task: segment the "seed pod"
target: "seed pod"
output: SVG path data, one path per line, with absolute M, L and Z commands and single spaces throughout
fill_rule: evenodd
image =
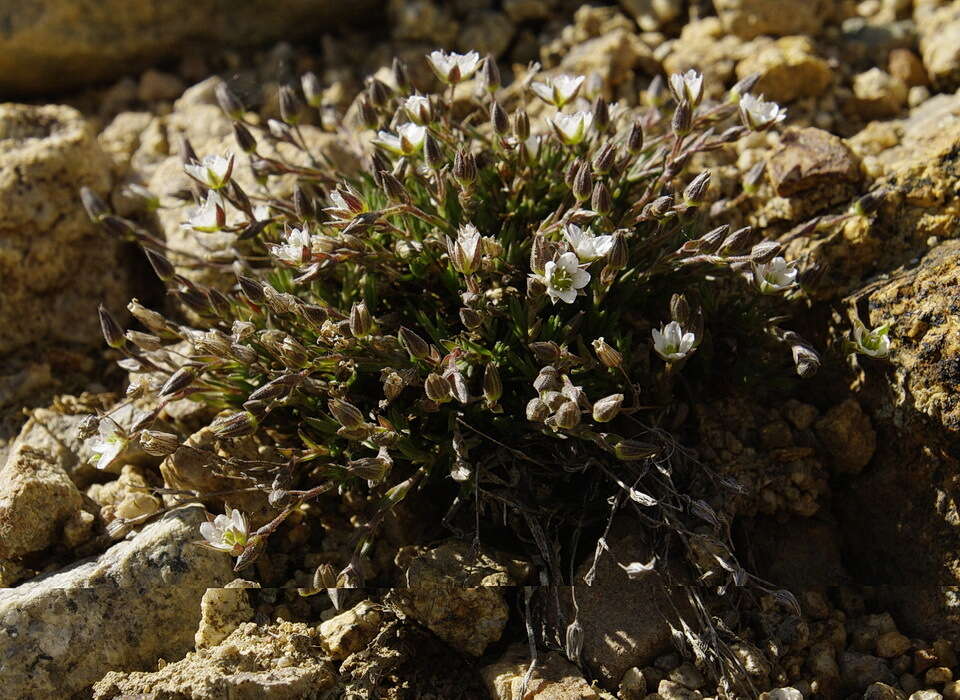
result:
M 539 398 L 534 398 L 529 401 L 526 407 L 525 413 L 528 420 L 534 422 L 544 422 L 550 414 L 550 410 L 546 403 Z
M 539 393 L 554 390 L 559 390 L 562 385 L 559 374 L 555 367 L 549 365 L 542 367 L 533 383 L 535 390 Z
M 123 330 L 113 317 L 101 303 L 98 307 L 99 320 L 103 336 L 108 346 L 115 349 L 121 348 L 125 342 L 125 338 Z
M 365 303 L 361 301 L 352 305 L 349 320 L 349 325 L 352 335 L 357 338 L 363 338 L 370 334 L 373 326 L 373 320 L 369 312 Z
M 178 436 L 171 433 L 157 431 L 145 430 L 140 433 L 140 444 L 143 450 L 150 455 L 163 457 L 174 453 L 180 447 L 180 441 Z
M 538 341 L 529 344 L 528 347 L 538 361 L 546 363 L 555 363 L 560 357 L 560 348 L 554 341 Z
M 224 319 L 229 318 L 232 307 L 232 302 L 224 293 L 217 289 L 212 288 L 207 291 L 208 302 L 210 306 L 218 316 Z
M 425 340 L 408 328 L 401 326 L 398 332 L 398 339 L 402 347 L 415 359 L 422 359 L 427 357 L 430 353 L 430 346 Z
M 809 378 L 816 374 L 821 364 L 819 356 L 815 349 L 805 340 L 794 331 L 788 331 L 783 334 L 783 340 L 790 345 L 793 359 L 798 375 L 803 378 Z
M 150 352 L 160 349 L 162 346 L 161 340 L 155 335 L 132 330 L 128 330 L 125 334 L 126 339 L 144 351 Z
M 134 299 L 127 306 L 128 311 L 138 320 L 150 329 L 156 332 L 163 332 L 167 330 L 168 326 L 166 319 L 157 312 L 146 308 Z
M 172 374 L 163 385 L 159 393 L 160 398 L 180 393 L 190 386 L 196 377 L 195 370 L 191 367 L 182 367 Z
M 530 264 L 531 271 L 538 275 L 543 274 L 546 263 L 552 259 L 554 252 L 552 244 L 541 234 L 536 234 L 531 245 Z
M 260 387 L 249 395 L 248 401 L 271 401 L 287 395 L 293 385 L 292 379 L 295 379 L 297 375 L 286 374 L 270 381 Z
M 592 345 L 597 356 L 600 361 L 605 367 L 612 368 L 616 368 L 622 366 L 622 355 L 601 337 L 593 341 Z
M 624 394 L 614 394 L 598 400 L 592 407 L 592 416 L 594 421 L 603 423 L 613 420 L 618 414 L 621 408 L 624 398 Z
M 340 399 L 333 398 L 328 401 L 328 407 L 335 419 L 345 428 L 351 429 L 360 427 L 366 424 L 362 414 L 357 407 L 350 403 Z
M 220 107 L 227 117 L 235 121 L 242 119 L 245 111 L 244 107 L 240 99 L 231 89 L 226 82 L 220 81 L 215 88 L 215 96 Z
M 447 379 L 436 373 L 430 373 L 426 378 L 424 382 L 424 386 L 426 397 L 437 403 L 442 403 L 450 400 L 451 390 L 451 386 Z
M 450 386 L 450 395 L 457 399 L 460 403 L 465 404 L 469 402 L 469 392 L 466 381 L 461 372 L 452 370 L 445 373 L 446 380 Z
M 581 415 L 580 410 L 575 402 L 567 400 L 563 402 L 552 417 L 554 425 L 558 428 L 565 429 L 572 429 L 581 423 Z
M 765 171 L 766 163 L 761 160 L 749 169 L 743 178 L 743 190 L 748 193 L 753 194 L 757 189 L 761 179 Z
M 253 363 L 257 360 L 258 356 L 256 351 L 248 346 L 237 343 L 231 345 L 230 349 L 232 357 L 241 362 L 248 365 Z
M 777 241 L 765 240 L 753 246 L 750 255 L 752 261 L 758 264 L 763 264 L 769 262 L 781 253 L 782 247 Z
M 528 114 L 523 109 L 519 109 L 515 112 L 513 121 L 514 133 L 519 142 L 524 142 L 530 137 L 530 124 Z
M 291 336 L 287 336 L 280 345 L 280 355 L 285 364 L 292 369 L 299 369 L 305 366 L 309 357 L 306 348 Z
M 576 664 L 579 664 L 579 659 L 581 654 L 584 636 L 583 629 L 578 620 L 574 618 L 574 621 L 567 627 L 566 631 L 565 650 L 567 658 Z
M 649 203 L 645 208 L 650 217 L 658 219 L 664 218 L 673 210 L 673 198 L 669 195 L 664 195 Z
M 279 108 L 282 121 L 286 124 L 296 124 L 299 120 L 301 105 L 300 101 L 295 92 L 289 85 L 282 85 L 279 89 Z
M 381 482 L 388 474 L 392 466 L 392 461 L 383 458 L 379 457 L 368 457 L 349 461 L 346 466 L 348 472 L 352 475 L 365 480 L 376 483 Z
M 702 203 L 711 179 L 711 175 L 709 171 L 704 171 L 695 177 L 687 186 L 684 190 L 683 195 L 685 202 L 692 205 L 698 205 Z

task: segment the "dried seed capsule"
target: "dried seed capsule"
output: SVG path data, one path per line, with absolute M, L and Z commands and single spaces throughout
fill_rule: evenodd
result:
M 622 366 L 622 355 L 601 337 L 593 341 L 592 345 L 596 353 L 598 358 L 603 365 L 609 368 L 616 368 Z
M 424 388 L 426 397 L 435 402 L 440 403 L 447 401 L 451 398 L 451 385 L 447 379 L 436 373 L 430 373 L 426 378 L 424 382 Z
M 603 423 L 611 421 L 619 414 L 624 398 L 624 394 L 614 394 L 601 399 L 594 404 L 592 411 L 592 416 L 594 421 Z
M 550 410 L 546 403 L 539 398 L 534 398 L 529 401 L 526 407 L 526 416 L 529 421 L 543 423 L 550 414 Z
M 134 300 L 127 305 L 128 312 L 152 331 L 159 332 L 164 332 L 169 328 L 166 320 L 162 315 L 155 311 L 145 308 L 138 301 Z
M 606 142 L 597 152 L 593 159 L 593 168 L 599 173 L 608 173 L 615 163 L 617 154 L 616 147 L 612 142 Z
M 581 417 L 580 410 L 576 403 L 572 401 L 564 401 L 560 406 L 552 418 L 555 426 L 562 429 L 572 429 L 581 423 Z
M 349 320 L 349 325 L 352 335 L 357 338 L 363 338 L 370 334 L 373 326 L 373 320 L 369 312 L 365 302 L 361 302 L 352 304 Z
M 560 348 L 554 341 L 538 341 L 529 344 L 529 348 L 536 358 L 541 362 L 550 363 L 556 362 L 560 357 Z
M 148 352 L 160 349 L 162 346 L 160 338 L 152 334 L 144 333 L 138 331 L 128 330 L 125 334 L 126 338 L 140 349 Z
M 362 427 L 365 423 L 363 416 L 359 409 L 352 404 L 343 400 L 334 398 L 328 401 L 328 407 L 334 417 L 343 427 L 348 429 Z
M 154 456 L 166 456 L 174 453 L 180 447 L 180 441 L 178 436 L 171 433 L 157 431 L 145 430 L 140 433 L 140 444 L 143 450 L 147 453 Z

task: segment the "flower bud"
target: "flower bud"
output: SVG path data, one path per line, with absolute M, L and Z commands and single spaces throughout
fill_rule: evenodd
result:
M 592 415 L 594 421 L 603 423 L 613 420 L 618 414 L 621 408 L 624 398 L 624 394 L 614 394 L 598 400 L 593 406 Z
M 158 252 L 148 248 L 143 248 L 148 261 L 159 279 L 165 282 L 171 281 L 175 277 L 176 272 L 173 266 L 167 258 Z
M 415 359 L 422 359 L 427 357 L 430 353 L 430 346 L 424 339 L 406 327 L 401 326 L 398 332 L 398 339 L 402 347 Z
M 163 332 L 167 330 L 168 325 L 165 318 L 157 312 L 143 307 L 138 301 L 134 300 L 128 304 L 127 308 L 131 315 L 150 329 L 156 332 Z
M 603 131 L 610 124 L 610 117 L 608 104 L 602 95 L 598 95 L 593 104 L 593 123 L 599 131 Z
M 580 410 L 575 402 L 567 400 L 562 403 L 557 411 L 552 417 L 553 424 L 558 428 L 563 429 L 572 429 L 581 423 L 581 415 Z
M 460 309 L 459 314 L 460 319 L 465 328 L 469 330 L 475 330 L 483 325 L 483 317 L 475 310 L 468 307 L 464 307 Z
M 160 349 L 162 346 L 161 340 L 155 335 L 132 330 L 128 330 L 125 334 L 126 339 L 142 350 L 148 352 Z
M 458 150 L 455 157 L 452 173 L 457 182 L 464 188 L 470 187 L 475 181 L 477 177 L 477 167 L 475 158 L 473 154 L 462 150 Z
M 81 202 L 89 218 L 95 223 L 102 221 L 106 216 L 110 214 L 110 210 L 102 198 L 89 187 L 83 186 L 80 191 Z
M 374 457 L 363 458 L 349 461 L 346 466 L 348 472 L 352 475 L 370 482 L 378 483 L 386 477 L 392 466 L 392 461 L 378 456 Z
M 442 403 L 448 401 L 451 396 L 451 386 L 447 379 L 436 373 L 430 373 L 426 378 L 424 383 L 425 395 L 431 400 L 437 403 Z
M 190 386 L 196 377 L 195 370 L 191 367 L 182 367 L 172 374 L 163 385 L 159 393 L 159 397 L 164 397 L 177 394 Z
M 235 121 L 242 119 L 245 111 L 243 104 L 236 94 L 231 89 L 226 82 L 220 81 L 215 88 L 215 96 L 220 107 L 227 117 Z
M 424 143 L 424 157 L 428 167 L 434 170 L 439 170 L 443 165 L 445 161 L 442 151 L 437 141 L 432 135 L 428 133 L 425 138 Z
M 625 237 L 622 231 L 618 231 L 613 234 L 613 242 L 607 258 L 607 267 L 614 271 L 623 269 L 629 263 L 629 251 Z
M 257 147 L 257 143 L 256 139 L 246 126 L 240 122 L 234 122 L 233 127 L 235 139 L 242 152 L 250 154 L 255 152 Z
M 603 215 L 609 214 L 613 206 L 612 198 L 606 184 L 602 182 L 598 182 L 594 187 L 591 197 L 591 206 L 592 210 Z
M 279 108 L 282 121 L 286 124 L 296 124 L 299 120 L 301 105 L 300 101 L 295 92 L 289 85 L 282 85 L 279 89 Z
M 180 447 L 180 441 L 177 435 L 165 432 L 145 430 L 140 433 L 140 444 L 143 450 L 150 455 L 163 457 L 174 453 Z
M 704 197 L 709 186 L 711 175 L 709 171 L 704 171 L 698 175 L 688 184 L 683 193 L 684 200 L 687 204 L 694 205 L 699 205 L 704 201 Z
M 741 250 L 747 244 L 753 233 L 753 227 L 747 226 L 735 231 L 728 235 L 720 247 L 720 252 L 725 254 L 736 253 Z
M 365 302 L 361 302 L 352 304 L 349 320 L 349 325 L 352 335 L 357 338 L 363 338 L 370 334 L 373 326 L 373 320 L 369 312 Z
M 548 365 L 542 368 L 534 380 L 533 385 L 535 389 L 540 393 L 553 390 L 557 390 L 562 386 L 559 374 L 555 367 Z
M 509 130 L 510 126 L 508 117 L 506 113 L 498 103 L 494 101 L 490 109 L 491 122 L 495 132 L 499 136 L 504 136 Z
M 390 172 L 381 170 L 376 177 L 378 183 L 390 201 L 403 203 L 409 201 L 409 195 L 406 189 L 399 179 Z
M 525 110 L 521 109 L 515 112 L 513 122 L 514 134 L 519 142 L 524 142 L 530 137 L 530 126 L 529 117 Z
M 125 337 L 122 329 L 113 317 L 101 303 L 98 308 L 99 319 L 103 336 L 108 346 L 115 349 L 121 348 L 125 342 Z
M 593 181 L 591 168 L 589 164 L 584 162 L 580 167 L 574 178 L 571 189 L 578 202 L 583 202 L 591 198 L 593 186 Z
M 768 263 L 780 254 L 782 247 L 777 241 L 765 240 L 753 246 L 750 256 L 752 261 L 759 264 Z
M 529 348 L 537 360 L 548 364 L 556 362 L 560 357 L 560 348 L 554 341 L 538 341 L 529 344 Z
M 399 57 L 394 57 L 391 68 L 396 86 L 401 91 L 407 91 L 410 87 L 409 75 L 406 64 Z
M 307 104 L 312 107 L 317 108 L 321 106 L 323 97 L 321 84 L 315 73 L 308 72 L 301 77 L 301 85 Z
M 488 403 L 493 404 L 497 402 L 502 397 L 503 389 L 500 374 L 496 366 L 489 362 L 485 367 L 483 379 L 483 394 Z
M 391 90 L 386 84 L 376 78 L 372 78 L 369 82 L 367 90 L 367 94 L 372 105 L 377 108 L 383 108 L 389 103 L 391 96 Z
M 211 424 L 211 428 L 216 438 L 235 438 L 250 435 L 257 429 L 258 421 L 254 415 L 248 411 L 242 411 L 219 418 Z
M 328 401 L 328 407 L 335 419 L 345 428 L 351 429 L 360 427 L 364 425 L 365 421 L 359 409 L 350 403 L 340 399 L 333 398 Z
M 740 97 L 750 92 L 759 80 L 761 76 L 759 72 L 754 72 L 737 82 L 730 90 L 728 94 L 728 100 L 735 103 L 739 101 Z
M 618 442 L 614 447 L 614 453 L 617 458 L 623 461 L 636 461 L 646 459 L 654 456 L 659 452 L 658 448 L 654 445 L 637 440 L 629 439 L 625 439 Z
M 377 129 L 380 124 L 380 119 L 376 111 L 367 99 L 362 98 L 357 101 L 359 119 L 362 125 L 369 129 Z
M 258 281 L 252 278 L 240 275 L 237 279 L 242 292 L 252 304 L 262 304 L 265 300 L 265 294 L 262 284 Z
M 631 155 L 635 155 L 639 154 L 643 147 L 644 141 L 644 136 L 642 127 L 640 121 L 635 121 L 632 126 L 627 139 L 627 150 Z
M 674 112 L 672 120 L 672 129 L 675 134 L 679 136 L 683 136 L 690 132 L 692 120 L 692 110 L 690 105 L 686 100 L 682 100 L 677 106 Z
M 526 407 L 526 419 L 532 422 L 544 422 L 550 414 L 550 410 L 546 403 L 539 398 L 534 398 L 529 401 Z
M 501 77 L 499 68 L 493 56 L 488 54 L 485 59 L 481 72 L 481 77 L 486 87 L 489 92 L 494 92 L 500 88 L 501 84 Z

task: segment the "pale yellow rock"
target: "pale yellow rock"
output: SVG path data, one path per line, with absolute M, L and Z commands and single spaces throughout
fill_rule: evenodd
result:
M 788 36 L 776 40 L 760 39 L 754 41 L 736 68 L 737 77 L 741 79 L 758 72 L 760 77 L 752 92 L 779 103 L 786 103 L 804 97 L 820 96 L 832 82 L 832 72 L 826 60 L 817 55 L 813 42 L 805 36 Z
M 551 652 L 541 656 L 527 685 L 527 692 L 522 696 L 523 700 L 601 700 L 612 697 L 607 693 L 590 686 L 576 666 L 557 653 Z M 514 700 L 521 697 L 524 677 L 530 664 L 529 650 L 526 645 L 516 644 L 511 646 L 500 660 L 482 669 L 481 674 L 493 700 Z
M 371 601 L 363 601 L 352 608 L 320 624 L 323 646 L 332 659 L 341 660 L 366 647 L 370 640 L 376 635 L 383 621 L 382 608 Z
M 254 612 L 245 588 L 260 588 L 259 584 L 241 579 L 235 579 L 222 588 L 208 588 L 201 601 L 201 621 L 194 638 L 196 650 L 215 646 L 228 636 L 243 623 L 249 621 L 253 616 Z

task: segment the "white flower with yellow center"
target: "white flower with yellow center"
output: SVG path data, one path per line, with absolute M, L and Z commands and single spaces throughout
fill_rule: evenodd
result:
M 373 143 L 397 155 L 409 156 L 418 152 L 422 149 L 427 133 L 426 127 L 411 122 L 401 125 L 397 130 L 397 135 L 386 131 L 379 131 L 377 137 L 373 139 Z
M 890 352 L 889 324 L 884 324 L 873 330 L 867 329 L 861 322 L 857 321 L 854 328 L 854 346 L 856 352 L 876 358 L 886 357 Z
M 221 551 L 228 552 L 236 556 L 242 554 L 249 541 L 249 524 L 244 514 L 227 506 L 225 514 L 217 515 L 212 522 L 206 522 L 201 524 L 199 529 L 207 547 Z
M 432 121 L 432 106 L 428 97 L 420 95 L 412 95 L 403 100 L 403 108 L 410 120 L 417 124 L 423 125 L 428 124 Z
M 282 261 L 295 265 L 299 265 L 309 260 L 311 251 L 313 247 L 313 240 L 307 228 L 299 229 L 293 228 L 286 236 L 285 241 L 281 244 L 270 245 L 270 251 L 273 256 Z
M 659 330 L 655 329 L 651 330 L 654 343 L 654 349 L 661 358 L 668 362 L 672 362 L 682 359 L 691 353 L 696 341 L 695 333 L 684 330 L 677 321 L 672 321 Z
M 691 69 L 683 73 L 677 73 L 670 76 L 670 87 L 677 101 L 686 101 L 693 107 L 697 106 L 701 101 L 703 93 L 703 75 L 696 71 Z
M 229 182 L 235 160 L 232 154 L 227 157 L 221 156 L 207 156 L 199 163 L 188 163 L 183 166 L 186 173 L 199 182 L 213 189 L 219 189 L 223 187 Z
M 596 236 L 590 228 L 583 228 L 571 223 L 564 227 L 564 236 L 579 259 L 583 263 L 589 263 L 606 256 L 612 247 L 614 240 L 613 236 L 607 235 Z
M 774 102 L 764 100 L 762 94 L 759 98 L 747 92 L 740 98 L 739 107 L 741 118 L 744 125 L 755 131 L 762 131 L 784 120 L 786 116 L 786 109 L 781 107 Z
M 427 59 L 431 67 L 442 82 L 449 84 L 455 84 L 469 79 L 478 70 L 480 63 L 480 55 L 475 51 L 471 51 L 465 54 L 451 53 L 437 50 L 428 54 Z
M 546 102 L 555 106 L 559 109 L 575 98 L 585 80 L 583 76 L 562 75 L 552 78 L 548 78 L 543 82 L 533 82 L 530 87 L 533 92 Z
M 114 464 L 127 447 L 129 443 L 129 435 L 111 418 L 105 415 L 99 422 L 98 435 L 91 444 L 91 449 L 94 454 L 92 460 L 97 469 L 106 469 Z
M 559 299 L 569 304 L 575 301 L 579 290 L 587 286 L 591 278 L 590 274 L 581 268 L 576 253 L 568 252 L 559 256 L 556 261 L 550 261 L 545 264 L 542 279 L 553 304 Z
M 783 257 L 778 256 L 766 263 L 754 265 L 754 280 L 760 291 L 765 294 L 772 294 L 787 289 L 795 284 L 798 272 L 792 263 L 788 263 Z
M 583 141 L 592 125 L 593 119 L 593 115 L 591 112 L 582 111 L 571 114 L 556 114 L 553 118 L 552 123 L 560 139 L 567 145 L 577 145 Z
M 193 210 L 182 227 L 199 232 L 209 233 L 219 231 L 226 224 L 226 216 L 222 198 L 216 190 L 209 190 L 201 207 Z

